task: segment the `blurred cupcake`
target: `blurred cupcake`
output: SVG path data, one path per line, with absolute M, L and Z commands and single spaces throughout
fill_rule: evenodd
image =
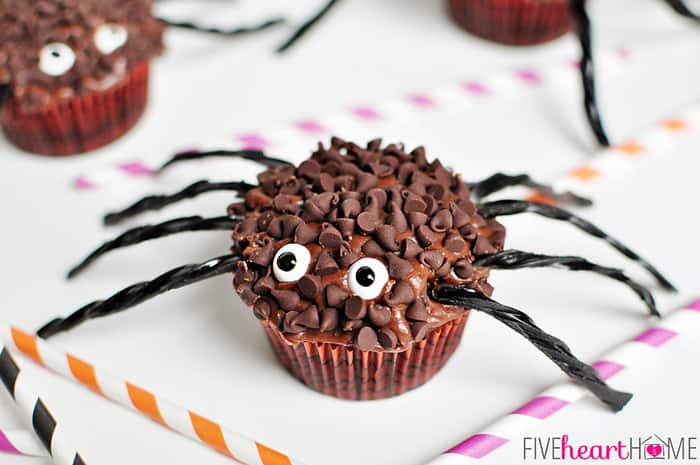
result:
M 532 45 L 544 43 L 555 39 L 572 30 L 573 25 L 567 0 L 448 0 L 449 12 L 456 23 L 471 33 L 485 39 L 509 45 Z
M 457 348 L 471 311 L 462 307 L 441 304 L 428 296 L 432 285 L 465 283 L 490 296 L 489 270 L 472 266 L 475 254 L 502 249 L 506 230 L 497 221 L 480 217 L 464 183 L 436 160 L 429 163 L 421 147 L 409 153 L 397 145 L 380 146 L 380 140 L 363 147 L 334 138 L 330 148 L 321 147 L 297 168 L 285 165 L 260 174 L 260 186 L 247 192 L 244 202 L 232 205 L 228 212 L 245 217 L 233 232 L 237 254 L 243 255 L 234 278 L 234 288 L 260 321 L 280 362 L 297 378 L 316 391 L 344 399 L 379 399 L 399 395 L 427 382 L 441 369 Z
M 65 155 L 81 153 L 101 147 L 118 138 L 136 124 L 145 109 L 148 92 L 149 60 L 161 52 L 164 25 L 151 15 L 152 0 L 0 0 L 0 87 L 4 87 L 6 95 L 0 113 L 0 124 L 7 138 L 24 151 L 48 155 Z

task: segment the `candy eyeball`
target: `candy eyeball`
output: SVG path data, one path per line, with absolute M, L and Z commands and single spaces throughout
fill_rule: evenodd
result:
M 311 257 L 307 248 L 299 244 L 292 243 L 281 247 L 277 252 L 273 260 L 273 272 L 276 279 L 281 282 L 293 282 L 297 281 L 306 274 L 309 266 Z
M 103 54 L 107 55 L 112 53 L 124 45 L 128 39 L 128 31 L 124 26 L 113 23 L 106 23 L 99 26 L 96 30 L 94 36 L 95 47 Z
M 39 54 L 39 67 L 42 72 L 50 76 L 59 76 L 64 74 L 72 68 L 76 60 L 76 56 L 73 50 L 67 44 L 56 42 L 48 44 L 42 48 Z
M 371 258 L 363 258 L 354 263 L 350 268 L 348 272 L 348 285 L 352 293 L 363 299 L 368 300 L 377 298 L 382 292 L 389 278 L 387 267 L 381 261 Z

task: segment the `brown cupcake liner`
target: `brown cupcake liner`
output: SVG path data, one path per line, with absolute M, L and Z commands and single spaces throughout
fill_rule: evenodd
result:
M 279 360 L 291 374 L 313 389 L 324 394 L 348 400 L 372 400 L 388 398 L 399 395 L 422 385 L 428 381 L 440 370 L 457 348 L 470 313 L 466 313 L 461 317 L 432 330 L 423 340 L 414 343 L 404 352 L 361 351 L 355 347 L 332 343 L 312 342 L 290 343 L 280 330 L 264 322 L 263 327 Z
M 573 24 L 567 0 L 448 0 L 449 12 L 456 23 L 473 34 L 482 38 L 509 45 L 533 45 L 548 42 L 557 38 L 572 30 Z
M 42 155 L 61 156 L 82 153 L 102 147 L 120 137 L 135 125 L 145 110 L 148 95 L 149 65 L 146 61 L 132 69 L 124 81 L 106 90 L 56 103 L 41 111 L 26 111 L 16 102 L 11 99 L 7 102 L 0 116 L 0 122 L 7 138 L 17 146 L 26 151 Z

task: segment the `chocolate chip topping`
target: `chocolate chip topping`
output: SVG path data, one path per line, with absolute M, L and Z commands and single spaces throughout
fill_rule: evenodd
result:
M 228 209 L 246 217 L 233 231 L 234 249 L 244 254 L 234 279 L 234 287 L 244 301 L 252 306 L 256 316 L 281 330 L 292 343 L 303 341 L 353 344 L 361 350 L 405 350 L 414 342 L 425 338 L 431 330 L 463 314 L 465 309 L 438 304 L 428 297 L 429 286 L 460 281 L 485 293 L 492 293 L 487 269 L 472 267 L 474 256 L 502 250 L 506 231 L 498 222 L 481 218 L 469 197 L 469 188 L 437 161 L 428 163 L 424 149 L 420 148 L 408 153 L 401 146 L 389 145 L 383 148 L 374 140 L 366 148 L 334 138 L 329 149 L 319 144 L 318 150 L 297 168 L 287 166 L 270 169 L 259 176 L 260 187 L 249 190 L 244 202 L 234 204 Z M 374 257 L 387 266 L 388 281 L 383 291 L 374 299 L 363 299 L 350 288 L 348 269 L 363 257 Z M 297 282 L 279 282 L 272 271 L 272 259 L 281 246 L 290 242 L 306 246 L 311 258 L 308 268 Z
M 0 0 L 0 86 L 8 85 L 13 99 L 26 110 L 38 110 L 59 101 L 86 95 L 109 88 L 123 81 L 129 71 L 136 66 L 146 62 L 161 52 L 164 24 L 152 16 L 152 0 Z M 39 66 L 41 50 L 50 43 L 62 43 L 71 48 L 75 56 L 75 64 L 62 75 L 51 76 L 42 71 Z M 127 42 L 107 55 L 98 49 L 94 38 L 98 27 L 106 24 L 114 24 L 125 28 L 128 33 Z

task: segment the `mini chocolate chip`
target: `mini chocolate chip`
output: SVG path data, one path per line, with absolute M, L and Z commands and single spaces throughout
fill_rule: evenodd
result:
M 408 190 L 413 193 L 423 198 L 427 196 L 428 197 L 430 197 L 426 195 L 426 185 L 424 182 L 415 180 L 408 186 Z M 426 213 L 427 211 L 427 202 L 426 204 Z
M 382 140 L 381 138 L 377 138 L 372 140 L 367 144 L 367 150 L 370 151 L 377 151 L 381 148 Z
M 364 254 L 368 256 L 377 257 L 383 256 L 385 254 L 385 250 L 375 241 L 370 239 L 364 243 L 361 249 Z
M 473 267 L 471 263 L 465 259 L 461 259 L 463 260 L 458 260 L 455 264 L 453 268 L 454 273 L 458 278 L 463 279 L 469 279 L 472 275 L 473 271 Z
M 331 223 L 335 222 L 338 218 L 339 208 L 335 207 L 331 209 L 331 211 L 327 214 L 326 218 L 327 222 L 331 222 Z
M 357 225 L 360 231 L 366 233 L 370 233 L 376 230 L 379 220 L 377 216 L 373 212 L 366 211 L 359 214 L 357 218 Z
M 335 224 L 342 235 L 343 239 L 349 239 L 353 234 L 355 226 L 355 220 L 350 218 L 338 218 L 335 222 Z
M 451 231 L 444 240 L 444 244 L 445 248 L 451 252 L 455 253 L 459 253 L 463 252 L 466 245 L 466 241 L 464 239 L 461 234 L 460 234 L 455 231 Z
M 305 297 L 309 299 L 315 299 L 320 291 L 321 287 L 321 280 L 319 276 L 307 274 L 300 279 L 297 284 L 300 293 Z
M 309 329 L 318 329 L 320 326 L 319 315 L 317 307 L 315 305 L 311 305 L 305 310 L 294 320 L 294 324 L 302 326 Z
M 433 196 L 429 195 L 425 195 L 421 198 L 426 202 L 426 207 L 425 212 L 428 216 L 432 216 L 438 208 L 436 199 Z
M 285 332 L 294 334 L 303 332 L 305 328 L 296 322 L 299 313 L 295 311 L 290 311 L 285 314 L 284 320 L 284 324 L 283 322 Z
M 228 206 L 227 208 L 227 212 L 228 216 L 241 215 L 245 214 L 247 209 L 246 210 L 245 203 L 241 202 L 236 202 L 238 203 L 233 203 Z
M 347 199 L 342 202 L 340 206 L 340 210 L 341 216 L 348 218 L 355 218 L 361 213 L 362 209 L 360 202 L 356 199 Z
M 364 300 L 358 296 L 352 296 L 346 300 L 344 305 L 345 315 L 350 319 L 362 319 L 366 316 L 367 312 L 366 306 Z
M 291 310 L 295 308 L 299 303 L 300 299 L 299 295 L 295 292 L 290 290 L 278 289 L 272 289 L 270 293 L 277 301 L 280 307 L 284 310 Z
M 291 215 L 286 215 L 282 217 L 282 231 L 283 237 L 287 238 L 294 236 L 296 229 L 302 222 L 302 221 L 299 217 Z
M 488 223 L 491 228 L 491 234 L 489 237 L 489 241 L 498 249 L 503 248 L 505 240 L 506 235 L 506 231 L 504 226 L 499 223 L 495 221 L 492 221 Z
M 271 221 L 275 218 L 275 215 L 271 212 L 268 211 L 263 213 L 258 217 L 257 222 L 257 227 L 259 231 L 265 231 L 269 225 Z
M 419 261 L 423 264 L 429 267 L 432 271 L 436 271 L 441 268 L 447 259 L 440 251 L 437 250 L 423 251 L 419 256 Z
M 366 192 L 371 189 L 378 185 L 378 178 L 370 173 L 362 172 L 356 175 L 356 189 L 360 192 Z
M 274 242 L 269 242 L 262 247 L 255 250 L 252 254 L 249 260 L 254 263 L 261 266 L 268 266 L 271 262 L 275 253 L 274 248 Z
M 343 331 L 347 332 L 351 332 L 358 329 L 362 328 L 364 326 L 364 322 L 361 320 L 351 320 L 347 319 L 343 322 L 342 327 Z
M 240 297 L 246 305 L 250 306 L 254 305 L 255 302 L 259 297 L 252 289 L 250 285 L 245 285 L 247 286 L 242 286 L 237 289 Z
M 368 316 L 371 323 L 378 327 L 383 327 L 389 324 L 392 316 L 391 309 L 385 306 L 376 304 L 370 304 L 368 311 Z
M 303 245 L 305 245 L 315 241 L 319 234 L 317 230 L 305 222 L 301 222 L 295 230 L 294 235 L 294 242 Z
M 406 217 L 397 206 L 396 208 L 393 208 L 386 221 L 390 225 L 395 228 L 398 233 L 404 233 L 408 228 L 408 222 Z
M 398 343 L 398 338 L 395 333 L 391 329 L 387 328 L 382 328 L 378 334 L 378 340 L 381 346 L 385 349 L 393 349 Z
M 283 212 L 286 205 L 290 203 L 290 200 L 288 196 L 283 194 L 277 194 L 273 199 L 272 205 L 274 209 L 278 211 L 279 212 Z
M 345 175 L 335 178 L 335 189 L 341 191 L 352 191 L 355 186 L 355 177 L 351 175 Z
M 320 315 L 321 320 L 320 325 L 320 330 L 325 332 L 335 330 L 338 326 L 339 321 L 338 310 L 334 308 L 325 308 Z
M 297 169 L 297 175 L 304 177 L 312 181 L 318 179 L 320 172 L 321 167 L 319 163 L 312 159 L 308 159 L 301 163 Z
M 335 249 L 339 247 L 343 239 L 343 237 L 339 230 L 328 223 L 324 223 L 322 226 L 320 235 L 319 236 L 319 244 L 326 248 Z
M 272 310 L 272 306 L 270 302 L 264 299 L 258 299 L 253 306 L 253 310 L 254 316 L 260 320 L 266 320 L 270 317 Z
M 389 274 L 392 278 L 397 279 L 403 278 L 413 271 L 413 267 L 411 263 L 407 260 L 402 259 L 393 253 L 389 253 L 384 256 L 388 262 L 389 266 Z
M 431 246 L 436 242 L 438 238 L 435 232 L 434 232 L 426 225 L 420 225 L 416 231 L 416 237 L 421 245 L 426 248 Z
M 382 162 L 385 160 L 381 160 L 381 161 L 369 163 L 369 167 L 376 176 L 380 178 L 390 176 L 394 173 L 394 168 L 390 165 Z
M 396 240 L 397 232 L 393 226 L 389 225 L 380 225 L 377 229 L 375 236 L 378 243 L 386 249 L 390 251 L 395 251 L 399 250 L 400 246 L 399 242 Z
M 434 183 L 427 186 L 427 193 L 434 197 L 438 200 L 442 200 L 444 198 L 447 191 L 446 187 L 443 185 L 438 183 Z
M 408 162 L 410 163 L 404 163 L 399 167 L 397 175 L 398 180 L 404 185 L 408 184 L 414 171 L 416 170 L 416 164 Z
M 416 227 L 423 225 L 427 222 L 428 218 L 427 214 L 420 212 L 412 212 L 407 214 L 407 218 L 408 222 L 411 226 Z
M 321 221 L 325 219 L 325 214 L 317 204 L 311 200 L 307 200 L 304 205 L 304 210 L 301 218 L 305 221 L 316 222 Z
M 324 192 L 334 192 L 335 183 L 334 179 L 332 175 L 326 172 L 322 172 L 319 176 L 317 183 L 318 187 Z M 324 170 L 329 170 L 330 168 L 327 163 L 325 167 L 324 165 Z
M 460 207 L 456 204 L 454 202 L 450 202 L 449 207 L 452 214 L 453 220 L 453 226 L 456 228 L 460 228 L 465 225 L 469 223 L 471 216 Z
M 376 333 L 373 329 L 368 326 L 365 326 L 359 330 L 356 336 L 356 343 L 358 348 L 362 351 L 369 351 L 375 348 L 375 347 L 378 342 L 378 338 Z
M 272 237 L 276 239 L 280 239 L 283 237 L 282 222 L 281 217 L 275 217 L 270 223 L 267 228 L 267 233 Z
M 334 284 L 332 284 L 327 287 L 325 291 L 326 297 L 327 306 L 339 308 L 342 307 L 344 303 L 349 296 L 349 293 L 342 288 Z
M 424 304 L 422 300 L 418 299 L 409 306 L 406 312 L 406 317 L 413 321 L 422 321 L 424 322 L 428 320 L 429 314 L 427 309 Z
M 275 281 L 271 276 L 267 275 L 259 279 L 255 284 L 253 288 L 254 291 L 259 294 L 268 294 L 271 290 L 275 288 Z
M 315 273 L 320 276 L 325 276 L 337 272 L 339 269 L 338 265 L 329 252 L 324 250 L 318 256 L 315 268 Z
M 426 203 L 421 197 L 416 194 L 404 191 L 408 193 L 404 195 L 405 199 L 403 206 L 403 209 L 405 213 L 409 214 L 413 212 L 418 212 L 423 213 L 426 209 Z
M 473 250 L 474 254 L 478 256 L 482 255 L 491 254 L 495 253 L 497 250 L 493 246 L 489 240 L 482 236 L 478 236 L 473 246 Z
M 430 328 L 427 322 L 413 322 L 415 323 L 410 323 L 411 331 L 416 342 L 417 341 L 424 340 L 430 329 Z
M 448 209 L 443 209 L 436 212 L 430 221 L 430 227 L 433 231 L 438 232 L 444 232 L 448 230 L 452 227 L 452 216 Z
M 477 237 L 478 231 L 476 227 L 470 224 L 467 224 L 459 228 L 459 231 L 467 241 L 472 241 Z
M 404 239 L 401 245 L 401 254 L 404 259 L 410 260 L 414 258 L 420 254 L 424 250 L 414 239 L 408 238 Z
M 236 225 L 235 229 L 235 233 L 241 237 L 245 237 L 254 234 L 258 231 L 258 222 L 256 218 L 247 218 L 242 221 Z
M 415 163 L 419 168 L 423 168 L 427 167 L 426 152 L 424 146 L 420 146 L 413 150 L 410 154 L 413 158 Z
M 407 304 L 411 302 L 415 299 L 413 288 L 405 281 L 398 281 L 392 288 L 390 293 L 384 295 L 384 302 L 391 306 L 396 305 L 403 304 Z
M 367 192 L 366 201 L 368 210 L 380 210 L 384 208 L 386 204 L 388 197 L 385 190 L 380 188 L 374 188 Z

